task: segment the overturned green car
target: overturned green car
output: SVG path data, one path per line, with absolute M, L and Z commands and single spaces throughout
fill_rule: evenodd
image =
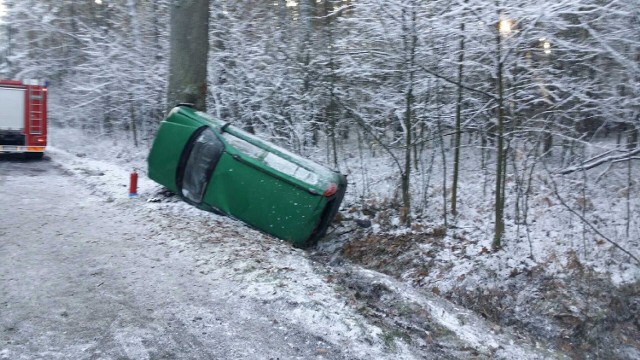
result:
M 345 193 L 347 184 L 345 176 L 263 140 L 227 123 L 213 118 L 186 105 L 179 105 L 173 109 L 161 124 L 148 157 L 148 174 L 150 178 L 181 197 L 185 201 L 201 209 L 221 213 L 240 220 L 257 229 L 292 243 L 298 247 L 304 248 L 315 245 L 320 238 L 324 236 L 338 210 Z

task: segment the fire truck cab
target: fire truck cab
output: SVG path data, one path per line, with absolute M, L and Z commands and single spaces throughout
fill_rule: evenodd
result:
M 47 142 L 47 88 L 44 83 L 32 80 L 19 81 L 13 80 L 0 80 L 0 153 L 24 153 L 31 157 L 39 158 L 43 156 Z

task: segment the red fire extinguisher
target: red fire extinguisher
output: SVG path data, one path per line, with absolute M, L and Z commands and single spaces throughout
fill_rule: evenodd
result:
M 134 197 L 137 196 L 137 187 L 138 175 L 135 169 L 134 169 L 132 173 L 130 175 L 130 182 L 129 195 L 130 197 Z

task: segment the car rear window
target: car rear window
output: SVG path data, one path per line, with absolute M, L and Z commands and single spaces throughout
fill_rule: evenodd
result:
M 251 143 L 228 132 L 224 132 L 223 136 L 228 143 L 235 148 L 250 157 L 263 163 L 267 166 L 289 176 L 311 185 L 318 185 L 318 175 L 293 162 L 286 159 L 274 153 L 270 152 Z
M 239 134 L 241 138 L 250 139 L 252 144 L 265 144 L 264 147 L 255 146 L 262 150 L 264 148 L 271 148 L 273 153 L 283 158 L 295 159 L 294 161 L 288 160 L 287 161 L 291 162 L 317 176 L 318 183 L 330 183 L 334 181 L 335 173 L 326 166 L 291 152 L 283 148 L 272 143 L 266 143 L 261 139 L 253 135 L 234 126 L 229 126 L 232 130 L 232 134 Z

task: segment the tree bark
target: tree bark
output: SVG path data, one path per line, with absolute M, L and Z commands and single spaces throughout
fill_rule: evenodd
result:
M 209 48 L 208 26 L 209 20 L 209 0 L 173 0 L 171 6 L 170 58 L 169 67 L 169 82 L 167 92 L 167 105 L 169 109 L 179 103 L 193 103 L 196 109 L 206 111 L 207 77 L 207 63 Z
M 502 49 L 502 35 L 499 30 L 496 35 L 497 43 L 497 54 L 498 58 L 497 71 L 498 108 L 496 134 L 497 135 L 496 150 L 496 171 L 495 200 L 495 220 L 494 239 L 492 245 L 494 249 L 502 247 L 502 237 L 505 229 L 504 220 L 504 190 L 503 192 L 505 170 L 504 167 L 505 163 L 504 142 L 504 93 Z
M 457 207 L 457 196 L 459 172 L 460 151 L 462 131 L 461 130 L 462 107 L 463 93 L 463 88 L 458 85 L 457 94 L 455 121 L 455 142 L 453 168 L 453 172 L 451 200 L 451 212 L 454 216 L 458 214 Z M 464 39 L 465 23 L 461 21 L 460 30 L 461 31 L 459 43 L 458 72 L 458 82 L 462 85 L 464 68 L 464 59 L 465 43 Z
M 630 129 L 627 136 L 627 149 L 630 151 L 636 148 L 638 148 L 639 143 L 640 131 L 637 126 L 631 125 L 630 124 Z
M 403 121 L 403 125 L 405 133 L 405 162 L 403 171 L 401 175 L 402 202 L 401 220 L 406 227 L 411 226 L 411 203 L 410 180 L 411 174 L 413 135 L 413 119 L 414 103 L 415 99 L 413 94 L 415 75 L 415 60 L 417 44 L 416 23 L 416 14 L 415 7 L 412 6 L 408 21 L 410 26 L 404 28 L 405 33 L 404 44 L 406 50 L 408 54 L 407 64 L 408 76 L 408 87 L 405 99 L 405 112 Z M 403 18 L 407 15 L 403 13 Z

